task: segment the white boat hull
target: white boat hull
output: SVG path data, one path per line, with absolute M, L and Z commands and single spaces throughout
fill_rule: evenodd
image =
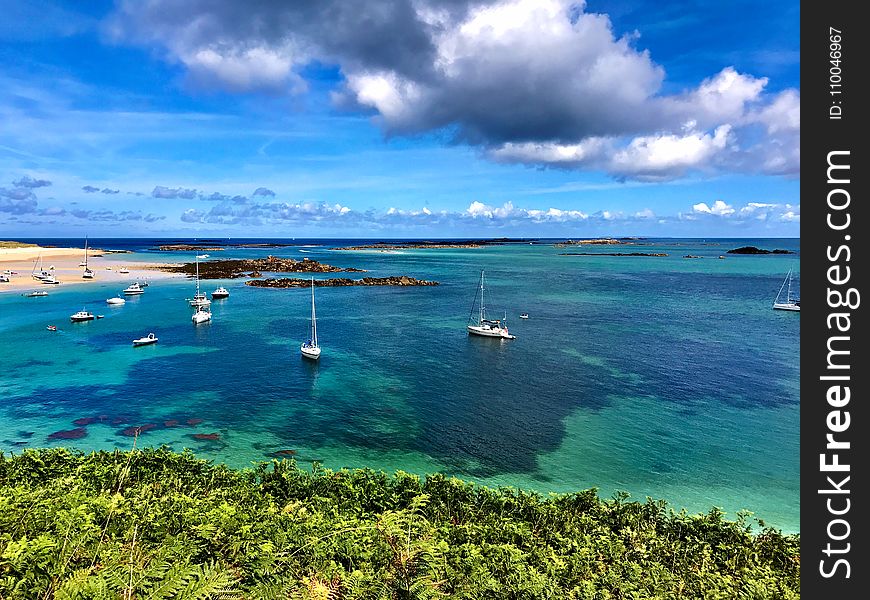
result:
M 107 304 L 109 305 L 118 306 L 126 304 L 126 300 L 122 298 L 111 298 L 106 300 Z
M 192 321 L 194 324 L 198 324 L 210 321 L 212 316 L 210 312 L 206 312 L 198 311 L 192 315 Z
M 506 339 L 514 339 L 516 337 L 501 329 L 497 329 L 486 327 L 471 325 L 467 325 L 467 329 L 470 334 L 486 337 L 490 337 Z
M 772 308 L 778 310 L 795 311 L 800 312 L 800 305 L 795 304 L 791 303 L 775 303 Z
M 300 350 L 302 355 L 307 358 L 315 360 L 319 359 L 321 352 L 321 347 L 310 347 L 302 346 Z
M 132 341 L 132 343 L 135 347 L 148 345 L 156 343 L 159 339 L 156 337 L 146 337 L 140 338 Z
M 197 299 L 193 300 L 189 300 L 190 307 L 207 307 L 211 305 L 211 301 L 207 299 Z

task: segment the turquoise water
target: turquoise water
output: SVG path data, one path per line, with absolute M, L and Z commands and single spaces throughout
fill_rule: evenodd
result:
M 302 359 L 298 351 L 308 329 L 309 291 L 250 288 L 241 280 L 208 281 L 205 290 L 225 285 L 232 297 L 213 303 L 213 322 L 194 327 L 186 301 L 194 285 L 185 279 L 154 281 L 144 294 L 115 309 L 103 301 L 118 292 L 116 285 L 56 286 L 47 298 L 26 298 L 14 293 L 0 293 L 0 448 L 7 452 L 26 447 L 65 445 L 85 449 L 130 448 L 129 427 L 151 424 L 136 444 L 194 448 L 200 455 L 242 467 L 280 450 L 291 450 L 302 467 L 318 460 L 331 468 L 368 466 L 389 471 L 444 472 L 489 485 L 509 485 L 556 493 L 598 486 L 602 497 L 623 489 L 636 498 L 651 496 L 692 511 L 749 509 L 766 522 L 789 531 L 799 530 L 799 314 L 771 310 L 771 304 L 789 268 L 800 269 L 797 255 L 715 257 L 741 245 L 799 250 L 799 240 L 658 240 L 645 247 L 583 248 L 579 251 L 668 252 L 668 258 L 560 256 L 553 246 L 520 244 L 465 250 L 409 250 L 393 253 L 335 251 L 325 247 L 225 251 L 211 256 L 305 256 L 340 266 L 365 268 L 370 276 L 407 275 L 442 282 L 437 288 L 321 288 L 317 290 L 319 334 L 324 351 L 318 364 Z M 469 337 L 464 330 L 481 268 L 486 268 L 493 312 L 506 311 L 514 342 Z M 131 261 L 192 260 L 192 254 L 141 252 L 123 257 Z M 72 430 L 80 418 L 94 418 L 77 440 L 48 439 L 53 432 Z M 83 324 L 69 324 L 68 316 L 84 306 L 106 318 Z M 156 346 L 133 348 L 130 340 L 154 331 L 161 340 Z M 202 434 L 219 433 L 217 441 L 192 438 Z

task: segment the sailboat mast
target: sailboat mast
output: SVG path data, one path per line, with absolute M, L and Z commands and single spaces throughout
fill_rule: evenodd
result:
M 196 294 L 195 298 L 199 296 L 200 292 L 199 270 L 198 263 L 199 259 L 199 255 L 196 255 Z
M 478 324 L 481 324 L 485 318 L 485 307 L 484 290 L 485 288 L 484 283 L 485 279 L 484 276 L 484 272 L 482 269 L 481 273 L 480 288 L 481 298 Z
M 788 281 L 787 298 L 787 302 L 791 304 L 791 294 L 792 274 L 792 270 L 790 270 L 788 274 Z
M 311 287 L 311 297 L 312 303 L 311 307 L 312 313 L 312 342 L 315 347 L 317 346 L 316 318 L 314 288 L 314 280 L 312 276 Z
M 89 269 L 88 268 L 88 239 L 86 235 L 85 252 L 85 270 Z

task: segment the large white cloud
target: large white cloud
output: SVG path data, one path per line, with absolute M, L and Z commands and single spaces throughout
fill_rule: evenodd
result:
M 795 175 L 799 168 L 799 91 L 789 89 L 774 95 L 767 93 L 768 80 L 727 66 L 685 91 L 667 94 L 661 92 L 666 73 L 632 36 L 617 37 L 607 15 L 587 12 L 584 3 L 571 0 L 397 0 L 393 2 L 322 0 L 236 2 L 232 0 L 151 0 L 147 3 L 123 1 L 107 26 L 114 38 L 159 46 L 169 59 L 183 64 L 194 82 L 240 92 L 261 91 L 299 93 L 306 88 L 301 68 L 315 62 L 338 65 L 344 79 L 332 96 L 342 106 L 370 110 L 388 135 L 411 135 L 436 130 L 448 131 L 458 141 L 475 145 L 493 160 L 561 168 L 602 170 L 622 179 L 662 180 L 679 177 L 695 170 L 753 172 Z

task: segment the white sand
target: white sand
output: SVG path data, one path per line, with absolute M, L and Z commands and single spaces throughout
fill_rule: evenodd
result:
M 0 248 L 0 275 L 7 270 L 18 273 L 10 277 L 11 281 L 7 283 L 0 282 L 0 294 L 4 291 L 20 291 L 38 289 L 50 291 L 57 286 L 43 284 L 32 277 L 34 262 L 42 255 L 42 269 L 52 272 L 61 285 L 84 285 L 96 283 L 115 282 L 122 288 L 135 281 L 185 277 L 184 274 L 167 273 L 155 269 L 161 263 L 135 263 L 124 260 L 125 254 L 111 254 L 100 256 L 101 251 L 97 249 L 92 250 L 93 254 L 89 256 L 88 265 L 95 275 L 94 279 L 82 279 L 83 268 L 79 264 L 84 260 L 84 250 L 80 248 Z M 125 266 L 130 272 L 125 274 L 117 272 Z

